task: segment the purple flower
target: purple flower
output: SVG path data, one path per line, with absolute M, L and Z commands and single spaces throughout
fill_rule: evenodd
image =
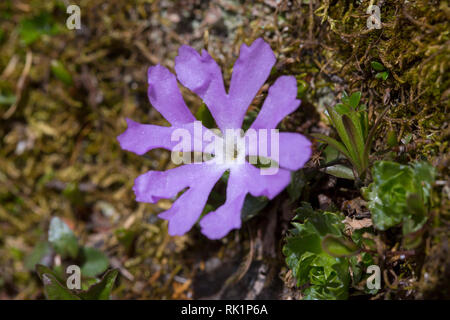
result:
M 181 235 L 189 231 L 199 218 L 204 208 L 211 190 L 225 171 L 229 170 L 226 201 L 221 207 L 203 217 L 200 223 L 202 233 L 212 240 L 224 237 L 231 230 L 241 227 L 241 210 L 247 193 L 256 196 L 265 196 L 271 199 L 280 193 L 290 182 L 290 171 L 299 170 L 311 156 L 311 144 L 302 134 L 281 132 L 278 138 L 279 156 L 278 163 L 280 167 L 274 175 L 262 175 L 259 169 L 248 162 L 216 164 L 207 161 L 201 163 L 187 164 L 165 171 L 150 171 L 135 179 L 134 191 L 138 202 L 156 203 L 161 198 L 173 198 L 181 191 L 186 191 L 175 201 L 170 209 L 160 214 L 160 218 L 169 220 L 169 235 Z M 197 94 L 204 102 L 211 112 L 220 130 L 241 128 L 246 111 L 257 93 L 268 77 L 276 59 L 269 45 L 261 39 L 256 39 L 251 46 L 241 45 L 240 55 L 234 66 L 230 86 L 227 94 L 224 84 L 220 68 L 205 49 L 201 54 L 189 46 L 182 46 L 175 60 L 175 70 L 180 83 Z M 158 65 L 148 69 L 148 94 L 150 102 L 170 123 L 170 127 L 140 124 L 127 118 L 128 129 L 117 138 L 122 148 L 140 155 L 154 148 L 162 148 L 173 150 L 178 143 L 171 138 L 175 130 L 183 129 L 195 136 L 194 129 L 196 120 L 187 107 L 178 88 L 176 77 L 165 67 Z M 273 84 L 258 116 L 250 128 L 255 130 L 264 129 L 275 129 L 279 122 L 298 107 L 296 79 L 292 76 L 281 76 Z M 261 156 L 259 147 L 254 150 L 244 149 L 247 156 Z M 189 151 L 205 151 L 203 145 L 194 143 Z M 209 130 L 201 126 L 203 131 Z

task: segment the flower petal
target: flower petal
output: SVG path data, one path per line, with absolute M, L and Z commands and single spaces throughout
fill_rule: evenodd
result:
M 144 125 L 127 118 L 127 130 L 117 137 L 118 140 L 122 149 L 133 152 L 139 155 L 141 155 L 154 148 L 161 148 L 170 149 L 172 143 L 170 140 L 172 128 L 153 125 Z
M 254 136 L 246 141 L 246 154 L 250 156 L 255 156 L 272 159 L 279 164 L 279 167 L 291 170 L 297 170 L 303 167 L 310 157 L 312 152 L 311 147 L 311 142 L 305 137 L 299 133 L 283 132 L 276 133 L 275 129 L 271 129 L 268 131 L 263 131 L 267 134 L 261 134 L 263 129 L 259 129 L 255 135 L 250 135 L 250 130 L 246 132 L 246 137 Z
M 295 77 L 291 76 L 280 76 L 269 89 L 269 92 L 257 117 L 251 126 L 254 129 L 268 128 L 267 129 L 275 128 L 282 119 L 287 115 L 293 112 L 300 105 L 301 101 L 296 99 L 297 93 L 297 85 Z
M 188 188 L 173 204 L 170 209 L 160 214 L 159 217 L 169 221 L 169 235 L 181 235 L 187 232 L 194 225 L 201 213 L 212 189 L 225 170 L 217 167 L 208 163 L 200 163 L 181 166 L 163 172 L 159 171 L 150 171 L 140 176 L 135 180 L 135 184 L 133 189 L 136 195 L 136 200 L 140 202 L 154 203 L 163 198 L 173 198 L 183 189 Z M 202 182 L 198 183 L 200 177 Z
M 163 148 L 168 150 L 172 150 L 180 143 L 181 139 L 187 139 L 187 147 L 181 150 L 185 152 L 196 151 L 202 151 L 206 148 L 206 143 L 202 143 L 202 138 L 205 131 L 210 130 L 202 126 L 200 121 L 196 121 L 191 123 L 180 124 L 179 126 L 166 127 L 146 124 L 141 124 L 130 119 L 126 119 L 128 127 L 126 131 L 117 137 L 122 149 L 130 151 L 135 153 L 141 155 L 155 148 Z
M 189 231 L 197 221 L 201 214 L 208 198 L 209 194 L 215 183 L 215 180 L 214 183 L 203 183 L 195 187 L 190 188 L 185 192 L 173 203 L 171 208 L 163 213 L 159 214 L 159 218 L 164 219 L 169 221 L 168 232 L 170 236 L 182 235 Z
M 219 127 L 223 128 L 225 118 L 224 117 L 227 111 L 228 99 L 225 89 L 220 68 L 207 51 L 203 50 L 201 56 L 194 48 L 184 45 L 179 48 L 178 55 L 175 59 L 175 68 L 179 81 L 186 87 L 197 94 L 205 103 L 211 112 Z
M 168 121 L 173 125 L 177 125 L 195 121 L 194 117 L 186 105 L 177 84 L 176 77 L 166 68 L 160 65 L 156 65 L 148 69 L 148 96 L 151 103 L 164 117 Z
M 169 221 L 169 226 L 168 231 L 171 236 L 182 235 L 189 231 L 199 218 L 204 208 L 210 193 L 216 182 L 222 175 L 224 171 L 217 171 L 210 175 L 202 175 L 202 183 L 197 183 L 193 185 L 176 200 L 170 209 L 160 214 L 159 217 Z
M 192 187 L 199 183 L 198 182 L 199 177 L 214 175 L 216 172 L 225 171 L 207 162 L 195 163 L 181 166 L 164 171 L 150 171 L 137 177 L 133 189 L 135 193 L 137 201 L 141 202 L 154 203 L 162 198 L 166 198 L 166 199 L 174 197 L 181 191 L 187 187 Z
M 306 137 L 298 133 L 284 132 L 280 133 L 279 149 L 280 159 L 279 163 L 280 167 L 295 171 L 303 167 L 306 162 L 308 161 L 312 154 L 311 143 Z
M 246 188 L 246 183 L 245 179 L 241 177 L 239 167 L 235 168 L 231 168 L 228 181 L 226 202 L 215 211 L 208 214 L 199 222 L 202 229 L 202 233 L 210 239 L 219 239 L 223 237 L 233 229 L 241 228 L 241 210 L 247 193 Z
M 228 110 L 229 113 L 228 128 L 240 128 L 242 124 L 245 114 L 252 101 L 259 90 L 267 79 L 276 60 L 275 56 L 269 45 L 263 39 L 259 38 L 253 42 L 250 46 L 243 44 L 240 49 L 240 55 L 234 65 L 229 91 L 230 105 L 232 110 Z
M 289 184 L 291 179 L 291 175 L 290 171 L 280 168 L 273 174 L 262 174 L 262 172 L 268 169 L 260 169 L 248 163 L 247 162 L 241 171 L 241 176 L 247 183 L 247 191 L 254 196 L 265 196 L 271 200 L 287 187 Z

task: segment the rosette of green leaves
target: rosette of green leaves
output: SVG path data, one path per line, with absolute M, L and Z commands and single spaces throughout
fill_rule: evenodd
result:
M 368 205 L 372 215 L 372 219 L 375 227 L 380 230 L 384 230 L 402 223 L 402 229 L 404 235 L 415 232 L 422 228 L 427 219 L 427 215 L 431 202 L 430 196 L 435 178 L 435 169 L 429 164 L 425 162 L 418 162 L 411 165 L 402 165 L 398 163 L 387 161 L 379 161 L 374 163 L 372 171 L 373 181 L 364 191 L 365 197 L 370 201 Z
M 286 257 L 286 262 L 297 282 L 297 286 L 304 286 L 304 299 L 311 300 L 347 299 L 350 280 L 349 271 L 349 261 L 347 257 L 359 252 L 353 242 L 347 240 L 343 234 L 343 217 L 338 214 L 330 212 L 314 211 L 308 203 L 303 203 L 299 209 L 293 223 L 294 227 L 287 237 L 283 252 Z
M 349 96 L 344 92 L 340 103 L 333 108 L 326 106 L 329 119 L 333 126 L 336 130 L 340 140 L 339 141 L 323 134 L 312 134 L 312 136 L 339 151 L 351 164 L 353 168 L 353 172 L 360 178 L 364 176 L 369 166 L 369 156 L 374 135 L 377 125 L 380 122 L 377 120 L 369 132 L 368 114 L 366 105 L 360 104 L 361 92 L 356 92 Z M 335 175 L 333 171 L 340 172 L 341 174 L 336 176 L 340 177 L 344 173 L 350 171 L 349 168 L 336 168 L 343 165 L 336 165 L 334 170 L 329 170 L 329 173 Z M 355 179 L 355 174 L 347 174 L 346 178 Z M 387 111 L 386 109 L 378 119 Z

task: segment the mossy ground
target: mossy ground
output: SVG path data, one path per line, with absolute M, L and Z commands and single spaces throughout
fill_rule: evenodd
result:
M 150 169 L 163 170 L 170 166 L 169 153 L 157 150 L 142 157 L 121 150 L 115 138 L 126 128 L 125 118 L 156 124 L 165 122 L 148 101 L 146 75 L 148 66 L 159 63 L 172 69 L 179 45 L 188 44 L 198 49 L 206 47 L 221 66 L 227 83 L 241 44 L 263 37 L 276 53 L 277 63 L 269 79 L 270 84 L 281 74 L 296 75 L 302 106 L 282 122 L 281 129 L 300 132 L 306 135 L 312 132 L 332 132 L 322 113 L 324 104 L 334 104 L 342 91 L 360 91 L 373 119 L 386 107 L 390 108 L 376 137 L 374 158 L 388 158 L 402 162 L 425 158 L 439 169 L 432 215 L 421 247 L 401 259 L 400 236 L 395 230 L 379 235 L 379 262 L 384 266 L 384 288 L 376 298 L 420 298 L 449 297 L 449 147 L 449 28 L 450 10 L 446 1 L 380 1 L 382 29 L 367 30 L 367 1 L 271 1 L 196 0 L 162 1 L 80 0 L 82 29 L 78 31 L 65 29 L 66 1 L 5 1 L 0 2 L 0 96 L 0 298 L 43 298 L 42 285 L 36 275 L 25 267 L 24 260 L 38 240 L 45 239 L 51 216 L 62 216 L 84 243 L 100 248 L 110 257 L 111 266 L 121 269 L 121 277 L 113 294 L 114 298 L 162 299 L 193 298 L 205 296 L 248 298 L 262 297 L 279 298 L 299 297 L 301 293 L 292 286 L 280 250 L 284 235 L 298 203 L 291 203 L 286 192 L 270 203 L 260 215 L 221 241 L 210 242 L 196 228 L 184 237 L 168 237 L 166 224 L 155 216 L 170 205 L 169 200 L 153 205 L 135 202 L 132 190 L 134 178 Z M 309 180 L 301 198 L 318 207 L 331 203 L 351 217 L 359 192 L 352 184 L 317 172 Z M 43 24 L 49 31 L 32 43 L 24 44 L 24 21 L 44 14 L 50 17 Z M 376 78 L 371 61 L 381 62 L 390 73 L 385 81 Z M 186 102 L 195 112 L 202 102 L 189 91 L 181 88 Z M 267 93 L 266 84 L 249 108 L 257 111 Z M 70 79 L 52 69 L 52 60 L 57 60 L 70 74 Z M 313 169 L 321 155 L 317 148 L 308 166 Z M 129 241 L 119 236 L 120 229 L 129 230 Z M 388 148 L 387 138 L 393 135 L 395 139 Z

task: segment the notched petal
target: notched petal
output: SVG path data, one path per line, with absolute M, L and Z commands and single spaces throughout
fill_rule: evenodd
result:
M 160 214 L 159 217 L 169 221 L 169 235 L 181 235 L 187 232 L 195 223 L 201 214 L 210 193 L 216 182 L 222 175 L 225 169 L 221 169 L 213 165 L 206 163 L 199 163 L 180 166 L 163 172 L 159 171 L 150 171 L 138 177 L 133 188 L 137 201 L 142 202 L 155 203 L 162 198 L 167 199 L 173 198 L 180 192 L 185 190 L 183 194 L 173 203 L 170 209 Z M 198 182 L 201 178 L 201 183 Z
M 166 68 L 160 65 L 156 65 L 148 69 L 148 96 L 151 103 L 164 117 L 168 121 L 173 125 L 177 125 L 195 121 L 195 118 L 189 110 L 185 103 L 178 87 L 176 77 Z
M 297 83 L 295 77 L 291 76 L 280 76 L 269 89 L 269 92 L 257 117 L 251 126 L 251 128 L 258 129 L 265 128 L 269 129 L 276 128 L 279 122 L 285 117 L 297 109 L 301 102 L 300 100 L 296 99 L 297 95 Z
M 230 110 L 230 117 L 232 117 L 231 126 L 237 128 L 241 127 L 244 116 L 256 94 L 266 81 L 276 60 L 275 56 L 269 45 L 260 38 L 253 42 L 250 46 L 243 44 L 240 49 L 240 55 L 238 59 L 234 64 L 229 93 L 230 103 L 232 110 Z
M 231 230 L 241 228 L 241 211 L 247 191 L 245 178 L 241 176 L 241 172 L 242 168 L 231 168 L 227 188 L 227 195 L 225 203 L 216 210 L 206 215 L 200 222 L 201 232 L 210 239 L 219 239 L 228 234 Z
M 166 127 L 146 124 L 141 124 L 130 119 L 126 119 L 128 125 L 126 131 L 117 137 L 122 149 L 141 155 L 155 148 L 163 148 L 169 150 L 173 150 L 181 144 L 183 148 L 177 151 L 189 152 L 196 151 L 202 152 L 206 148 L 207 144 L 202 141 L 203 136 L 208 129 L 203 126 L 200 121 L 196 121 L 189 123 L 181 124 L 177 126 Z
M 223 82 L 222 74 L 220 68 L 207 51 L 203 50 L 201 56 L 196 50 L 191 47 L 185 45 L 179 48 L 179 54 L 175 60 L 175 68 L 179 81 L 186 87 L 197 94 L 205 103 L 211 112 L 220 128 L 224 128 L 226 120 L 226 111 L 228 108 L 228 99 Z

